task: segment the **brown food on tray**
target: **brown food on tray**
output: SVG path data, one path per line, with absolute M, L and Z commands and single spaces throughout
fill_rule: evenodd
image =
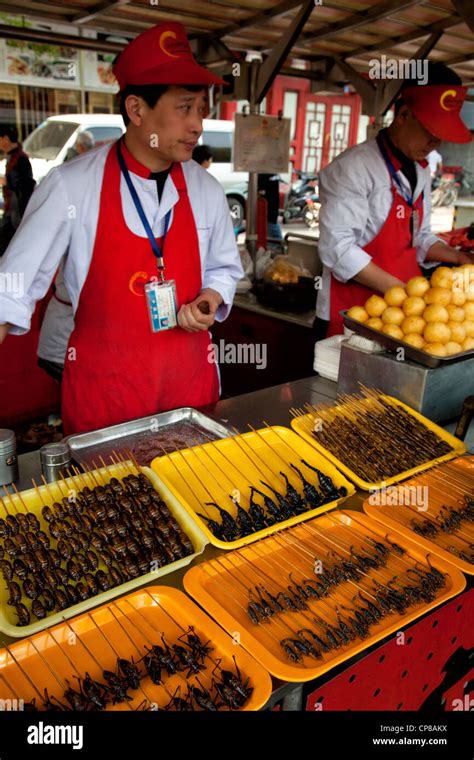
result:
M 195 552 L 192 543 L 146 476 L 130 474 L 121 480 L 113 478 L 105 485 L 82 489 L 72 502 L 67 497 L 42 509 L 44 531 L 34 513 L 7 513 L 5 519 L 0 518 L 0 573 L 6 582 L 9 593 L 8 604 L 14 607 L 20 627 L 29 625 L 31 616 L 42 620 L 50 613 L 64 609 L 191 554 Z
M 369 482 L 378 482 L 414 468 L 419 465 L 438 458 L 452 451 L 450 445 L 401 407 L 392 403 L 375 393 L 366 392 L 368 397 L 355 395 L 342 397 L 341 406 L 330 408 L 316 407 L 314 412 L 317 422 L 313 435 L 317 441 L 360 477 Z M 345 411 L 344 416 L 338 412 L 341 408 Z

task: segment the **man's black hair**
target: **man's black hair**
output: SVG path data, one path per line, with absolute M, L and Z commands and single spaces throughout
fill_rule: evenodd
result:
M 13 144 L 14 143 L 18 142 L 18 130 L 16 125 L 10 124 L 0 124 L 0 137 L 7 136 Z
M 128 126 L 130 120 L 127 114 L 125 106 L 125 100 L 130 95 L 140 96 L 146 102 L 149 107 L 153 109 L 161 96 L 168 90 L 171 85 L 155 84 L 157 85 L 135 85 L 129 84 L 119 93 L 120 101 L 120 112 L 124 121 L 125 126 Z M 192 92 L 198 92 L 208 86 L 205 85 L 185 84 L 177 86 Z
M 400 95 L 395 104 L 395 115 L 397 115 L 402 105 L 404 105 L 403 96 L 403 88 L 408 87 L 420 86 L 449 85 L 462 85 L 462 80 L 458 75 L 444 64 L 440 62 L 435 62 L 427 61 L 427 81 L 423 78 L 420 82 L 416 77 L 405 79 Z
M 197 145 L 193 151 L 192 157 L 195 161 L 201 165 L 205 161 L 207 161 L 213 158 L 211 150 L 208 145 Z

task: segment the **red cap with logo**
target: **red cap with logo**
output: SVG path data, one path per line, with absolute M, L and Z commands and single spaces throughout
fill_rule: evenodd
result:
M 194 58 L 183 26 L 176 22 L 169 22 L 152 27 L 139 35 L 126 46 L 117 59 L 113 67 L 113 71 L 122 91 L 128 85 L 145 85 L 164 84 L 169 85 L 192 84 L 200 85 L 223 84 L 223 80 L 205 68 L 197 64 Z
M 469 88 L 463 86 L 451 85 L 421 85 L 403 88 L 401 94 L 403 100 L 421 124 L 432 134 L 439 139 L 455 143 L 469 143 L 472 139 L 472 134 L 459 116 Z

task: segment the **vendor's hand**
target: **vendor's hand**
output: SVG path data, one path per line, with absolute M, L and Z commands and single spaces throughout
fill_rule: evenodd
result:
M 462 251 L 456 251 L 457 255 L 457 263 L 458 265 L 469 264 L 474 264 L 474 254 Z
M 209 329 L 215 321 L 215 315 L 219 306 L 223 300 L 221 295 L 216 291 L 210 288 L 204 288 L 200 292 L 197 298 L 192 302 L 181 307 L 178 314 L 178 323 L 181 328 L 190 332 L 196 332 Z M 198 307 L 201 303 L 201 308 Z
M 0 186 L 5 186 L 6 182 L 6 180 L 5 176 L 0 176 Z
M 11 326 L 9 323 L 5 323 L 7 324 L 1 324 L 0 327 L 0 344 L 3 343 L 3 342 L 7 335 Z

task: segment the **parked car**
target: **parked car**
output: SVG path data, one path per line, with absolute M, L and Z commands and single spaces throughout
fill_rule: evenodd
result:
M 40 182 L 50 169 L 63 163 L 70 148 L 74 146 L 79 133 L 86 130 L 94 136 L 96 146 L 117 140 L 126 130 L 121 116 L 113 114 L 70 114 L 48 117 L 25 139 L 23 146 L 30 158 L 35 180 Z M 232 172 L 232 144 L 234 128 L 234 121 L 205 119 L 200 143 L 210 146 L 213 156 L 213 161 L 209 170 L 223 186 L 227 196 L 234 227 L 238 232 L 242 229 L 245 216 L 248 182 L 248 173 Z

